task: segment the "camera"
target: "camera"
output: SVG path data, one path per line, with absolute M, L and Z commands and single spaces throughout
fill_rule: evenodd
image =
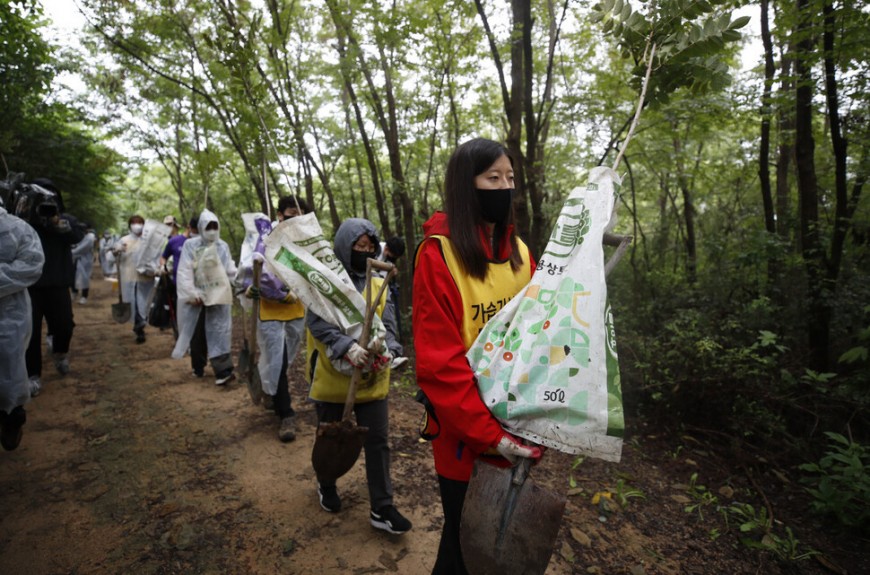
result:
M 8 212 L 15 215 L 33 225 L 48 226 L 53 217 L 61 215 L 56 193 L 36 184 L 22 182 L 25 175 L 12 173 L 5 180 L 0 182 L 0 203 L 5 206 Z

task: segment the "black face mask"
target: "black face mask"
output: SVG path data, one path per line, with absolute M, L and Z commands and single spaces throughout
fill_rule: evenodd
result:
M 481 216 L 484 221 L 498 224 L 506 221 L 510 212 L 511 205 L 515 190 L 513 188 L 490 190 L 478 189 L 476 191 L 478 200 L 481 207 Z
M 354 271 L 361 274 L 365 273 L 368 258 L 375 258 L 375 252 L 364 252 L 353 250 L 351 252 L 350 268 Z

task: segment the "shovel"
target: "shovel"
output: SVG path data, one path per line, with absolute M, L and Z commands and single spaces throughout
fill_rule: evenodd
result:
M 259 298 L 254 298 L 252 306 L 250 340 L 246 337 L 239 358 L 239 371 L 245 377 L 249 394 L 254 405 L 259 405 L 262 401 L 264 396 L 259 372 L 257 364 L 257 322 L 259 314 Z M 253 265 L 253 286 L 259 289 L 262 261 L 255 261 Z
M 463 508 L 460 529 L 460 537 L 463 560 L 468 571 L 477 575 L 544 574 L 550 559 L 566 503 L 566 497 L 539 487 L 528 475 L 532 460 L 524 458 L 512 468 L 499 468 L 479 460 L 475 461 Z
M 332 484 L 351 469 L 356 462 L 364 444 L 368 428 L 355 425 L 350 416 L 354 406 L 357 387 L 362 375 L 362 369 L 355 367 L 352 374 L 341 420 L 337 422 L 321 423 L 317 428 L 315 442 L 312 452 L 312 464 L 319 481 L 326 484 Z M 374 302 L 378 302 L 396 271 L 394 265 L 369 258 L 367 262 L 366 277 L 366 310 L 362 333 L 358 343 L 363 349 L 367 347 L 376 306 Z M 372 268 L 389 272 L 374 301 L 371 292 Z
M 128 322 L 130 320 L 132 313 L 130 303 L 125 303 L 122 298 L 122 291 L 121 266 L 119 261 L 118 268 L 118 303 L 112 305 L 111 307 L 112 317 L 115 322 L 121 324 Z

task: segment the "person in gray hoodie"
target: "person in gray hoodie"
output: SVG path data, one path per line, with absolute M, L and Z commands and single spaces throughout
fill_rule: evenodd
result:
M 412 528 L 411 522 L 401 515 L 394 505 L 390 469 L 388 399 L 391 359 L 402 355 L 402 347 L 396 338 L 396 325 L 392 306 L 388 302 L 388 292 L 384 291 L 380 301 L 372 302 L 386 329 L 386 342 L 372 342 L 366 350 L 355 339 L 310 310 L 306 312 L 308 374 L 311 385 L 309 398 L 315 402 L 319 423 L 338 422 L 342 417 L 344 403 L 351 377 L 345 368 L 348 364 L 363 370 L 356 398 L 354 409 L 358 425 L 369 428 L 364 442 L 366 473 L 371 508 L 370 521 L 372 526 L 392 534 L 403 534 Z M 352 218 L 343 222 L 336 232 L 334 243 L 334 253 L 349 275 L 357 291 L 363 292 L 366 284 L 366 263 L 368 258 L 377 259 L 381 249 L 375 227 L 369 220 Z M 328 512 L 339 512 L 341 504 L 336 485 L 318 478 L 318 491 L 321 507 Z M 375 295 L 384 278 L 374 277 L 371 292 Z

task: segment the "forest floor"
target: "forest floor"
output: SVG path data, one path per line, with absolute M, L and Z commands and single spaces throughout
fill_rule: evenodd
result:
M 173 334 L 149 328 L 147 343 L 136 345 L 129 325 L 113 324 L 109 308 L 116 295 L 110 282 L 95 279 L 87 305 L 74 304 L 76 325 L 71 351 L 71 373 L 60 378 L 49 361 L 43 374 L 44 391 L 29 404 L 23 442 L 16 451 L 0 453 L 0 573 L 33 575 L 110 573 L 183 574 L 431 573 L 439 540 L 442 517 L 430 446 L 418 440 L 417 430 L 423 407 L 413 401 L 413 367 L 395 375 L 391 396 L 392 473 L 397 507 L 415 524 L 412 532 L 396 537 L 370 527 L 362 460 L 338 483 L 345 507 L 334 515 L 320 509 L 310 457 L 315 434 L 315 417 L 298 360 L 293 371 L 293 396 L 298 415 L 298 439 L 285 445 L 277 440 L 278 419 L 260 406 L 253 406 L 243 382 L 217 388 L 209 367 L 203 379 L 192 377 L 188 360 L 170 360 Z M 870 573 L 869 541 L 839 532 L 809 514 L 803 489 L 790 478 L 790 469 L 780 469 L 757 455 L 747 454 L 738 462 L 723 458 L 700 436 L 664 433 L 630 417 L 621 463 L 577 459 L 551 450 L 531 474 L 536 482 L 568 495 L 568 502 L 547 574 L 649 574 Z M 721 510 L 738 506 L 747 514 L 775 516 L 769 538 L 779 552 L 753 549 L 741 542 L 738 518 Z M 598 492 L 611 493 L 594 505 L 591 499 Z M 241 341 L 240 321 L 235 321 L 236 341 Z M 760 541 L 760 531 L 745 533 Z

